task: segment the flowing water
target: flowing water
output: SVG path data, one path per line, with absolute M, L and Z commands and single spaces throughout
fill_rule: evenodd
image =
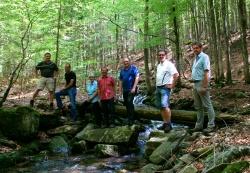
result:
M 71 155 L 68 149 L 63 148 L 61 151 L 62 154 L 59 156 L 50 156 L 44 153 L 40 156 L 29 156 L 29 163 L 25 165 L 12 168 L 4 172 L 17 173 L 118 173 L 116 172 L 123 173 L 127 173 L 140 172 L 140 168 L 141 168 L 146 164 L 146 160 L 143 157 L 144 152 L 145 144 L 151 131 L 154 130 L 161 125 L 162 122 L 158 121 L 151 121 L 151 123 L 145 126 L 145 131 L 140 133 L 137 143 L 137 147 L 140 149 L 135 152 L 130 154 L 117 157 L 102 158 L 98 158 L 92 153 L 88 154 L 76 155 Z M 137 104 L 142 105 L 142 103 L 145 98 L 143 95 L 134 99 Z
M 157 121 L 152 121 L 151 125 L 146 125 L 146 129 L 145 132 L 140 133 L 137 143 L 138 151 L 130 154 L 118 157 L 101 158 L 97 158 L 93 153 L 89 154 L 75 155 L 73 156 L 68 153 L 67 150 L 62 150 L 62 155 L 53 157 L 49 156 L 45 153 L 44 155 L 39 157 L 35 156 L 31 156 L 29 163 L 25 166 L 21 166 L 14 168 L 10 169 L 4 172 L 17 173 L 116 173 L 118 172 L 123 173 L 127 173 L 140 172 L 140 168 L 141 168 L 146 164 L 146 160 L 143 157 L 145 144 L 151 131 L 156 129 L 163 122 Z M 177 126 L 180 127 L 180 125 Z

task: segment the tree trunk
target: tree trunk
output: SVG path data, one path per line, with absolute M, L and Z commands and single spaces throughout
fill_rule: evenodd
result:
M 175 110 L 171 110 L 171 117 L 172 121 L 176 123 L 193 124 L 196 122 L 196 118 L 197 112 L 195 111 Z M 153 107 L 135 107 L 135 113 L 138 117 L 146 119 L 155 120 L 160 120 L 161 122 L 162 118 L 160 112 L 160 110 Z M 225 123 L 235 123 L 240 121 L 240 119 L 237 115 L 223 114 L 216 115 L 215 119 L 216 123 L 220 124 L 225 125 Z M 126 116 L 126 108 L 123 106 L 116 106 L 115 108 L 115 112 L 117 115 Z
M 220 24 L 222 21 L 220 13 L 220 5 L 217 1 L 215 5 L 216 13 L 215 11 L 216 17 L 215 19 L 216 23 L 217 39 L 217 43 L 219 43 L 217 47 L 218 53 L 219 70 L 219 80 L 223 80 L 225 79 L 224 74 L 224 69 L 223 60 L 222 51 L 223 47 L 221 43 L 221 28 Z
M 231 84 L 232 82 L 231 66 L 230 57 L 230 51 L 229 38 L 228 27 L 227 29 L 228 25 L 228 19 L 226 15 L 227 15 L 227 11 L 228 7 L 226 4 L 226 0 L 221 0 L 221 4 L 222 20 L 223 30 L 224 36 L 223 36 L 225 41 L 224 42 L 225 44 L 224 53 L 226 57 L 226 80 L 227 84 Z
M 152 88 L 150 78 L 151 74 L 150 76 L 149 63 L 149 50 L 147 42 L 148 44 L 148 35 L 149 27 L 148 23 L 149 17 L 149 12 L 148 1 L 150 0 L 145 0 L 145 7 L 144 12 L 145 12 L 144 29 L 144 61 L 145 75 L 146 81 L 147 91 L 149 95 L 152 93 Z
M 214 9 L 214 4 L 213 0 L 208 0 L 209 8 L 210 19 L 211 31 L 211 39 L 210 46 L 212 49 L 213 54 L 211 55 L 213 55 L 211 59 L 213 59 L 215 64 L 215 80 L 218 84 L 219 80 L 219 73 L 220 75 L 219 66 L 218 56 L 217 43 L 217 38 L 216 25 Z
M 173 20 L 174 28 L 175 41 L 176 55 L 176 61 L 177 71 L 180 73 L 178 74 L 182 74 L 181 71 L 180 64 L 181 54 L 180 41 L 179 28 L 178 21 L 177 17 L 175 4 L 174 3 L 173 10 L 174 16 Z M 181 78 L 179 77 L 177 81 L 177 82 L 176 86 L 179 87 L 181 86 Z
M 238 3 L 238 8 L 240 19 L 241 34 L 242 46 L 242 54 L 244 66 L 244 71 L 245 83 L 250 84 L 249 64 L 248 59 L 247 40 L 246 42 L 247 32 L 247 20 L 246 5 L 246 1 L 244 0 L 239 0 Z
M 59 0 L 59 4 L 58 15 L 57 28 L 56 43 L 56 53 L 55 62 L 57 66 L 58 64 L 59 50 L 60 34 L 61 17 L 62 5 L 62 4 L 61 0 Z M 55 78 L 54 81 L 54 90 L 53 90 L 55 94 L 56 86 L 56 82 L 57 82 Z

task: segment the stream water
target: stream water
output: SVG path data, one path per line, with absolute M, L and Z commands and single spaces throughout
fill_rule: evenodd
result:
M 29 163 L 24 166 L 20 166 L 13 168 L 8 169 L 8 170 L 4 172 L 17 173 L 48 173 L 46 172 L 53 173 L 102 173 L 125 172 L 127 173 L 132 172 L 139 172 L 139 169 L 145 165 L 145 161 L 143 158 L 144 150 L 144 146 L 148 137 L 149 133 L 157 126 L 153 125 L 147 125 L 145 132 L 140 133 L 137 143 L 138 150 L 134 153 L 128 155 L 124 155 L 119 157 L 98 158 L 93 154 L 72 155 L 68 154 L 67 150 L 61 152 L 65 154 L 58 156 L 50 156 L 42 154 L 42 156 L 29 156 Z
M 130 154 L 117 157 L 101 158 L 97 158 L 93 153 L 87 154 L 77 155 L 73 155 L 69 154 L 67 149 L 61 151 L 63 154 L 59 156 L 49 156 L 43 153 L 41 156 L 30 156 L 28 160 L 29 160 L 27 164 L 21 165 L 12 168 L 4 172 L 15 173 L 118 173 L 116 172 L 123 173 L 127 173 L 140 172 L 140 168 L 141 168 L 147 163 L 143 156 L 146 142 L 148 139 L 150 132 L 154 130 L 161 125 L 162 121 L 151 121 L 150 124 L 145 125 L 145 131 L 140 133 L 137 143 L 138 151 Z M 141 105 L 145 97 L 136 98 L 137 105 Z M 176 125 L 173 126 L 176 127 Z
M 140 168 L 141 168 L 146 164 L 146 160 L 143 157 L 144 152 L 145 144 L 151 131 L 156 129 L 162 123 L 159 121 L 152 121 L 151 125 L 146 125 L 146 129 L 145 132 L 140 133 L 137 143 L 138 151 L 130 154 L 117 157 L 102 158 L 98 158 L 93 154 L 71 155 L 66 152 L 60 156 L 52 156 L 44 155 L 40 157 L 38 156 L 30 156 L 29 163 L 24 166 L 20 166 L 12 168 L 4 172 L 15 173 L 118 173 L 116 172 L 123 173 L 131 173 L 140 172 Z M 176 125 L 173 126 L 176 128 Z M 180 125 L 177 126 L 180 127 Z

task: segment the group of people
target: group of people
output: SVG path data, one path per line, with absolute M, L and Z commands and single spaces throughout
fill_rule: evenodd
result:
M 137 67 L 131 63 L 130 58 L 123 58 L 123 66 L 120 71 L 118 92 L 116 95 L 116 82 L 114 78 L 108 75 L 108 67 L 101 67 L 101 76 L 96 80 L 94 74 L 90 73 L 89 78 L 89 82 L 86 87 L 88 97 L 86 101 L 82 103 L 81 115 L 85 113 L 87 108 L 91 105 L 93 113 L 95 117 L 95 121 L 98 126 L 104 125 L 109 127 L 114 119 L 114 102 L 117 96 L 123 96 L 124 104 L 126 107 L 128 120 L 128 124 L 132 124 L 139 119 L 135 114 L 133 101 L 138 89 L 139 75 L 139 71 Z M 196 41 L 192 46 L 195 56 L 192 68 L 192 78 L 190 81 L 194 83 L 193 91 L 195 108 L 197 109 L 197 121 L 194 129 L 190 130 L 194 132 L 203 130 L 204 118 L 204 111 L 208 111 L 208 123 L 207 128 L 203 131 L 210 132 L 215 129 L 215 113 L 211 101 L 209 91 L 209 82 L 211 74 L 209 56 L 202 51 L 202 44 Z M 160 110 L 163 121 L 162 127 L 158 127 L 166 133 L 172 130 L 171 118 L 170 101 L 171 90 L 174 88 L 179 76 L 179 74 L 174 64 L 167 58 L 168 52 L 165 50 L 159 50 L 158 53 L 159 61 L 156 72 L 156 105 Z M 39 69 L 41 76 L 37 88 L 30 103 L 31 106 L 34 106 L 34 101 L 39 92 L 47 86 L 49 92 L 50 108 L 53 108 L 53 91 L 55 87 L 54 78 L 58 72 L 58 68 L 55 63 L 50 61 L 51 55 L 49 52 L 44 55 L 44 61 L 39 63 L 36 67 L 36 74 Z M 70 103 L 71 116 L 74 122 L 77 118 L 76 101 L 77 88 L 76 90 L 76 74 L 72 71 L 69 62 L 65 66 L 65 80 L 66 82 L 64 88 L 55 93 L 57 106 L 60 110 L 64 109 L 61 98 L 62 95 L 69 95 Z

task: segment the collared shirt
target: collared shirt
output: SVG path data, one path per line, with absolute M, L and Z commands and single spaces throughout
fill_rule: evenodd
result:
M 210 63 L 209 56 L 203 52 L 202 52 L 198 55 L 197 55 L 193 63 L 192 70 L 192 74 L 191 76 L 193 80 L 203 80 L 204 76 L 205 69 L 209 71 L 209 79 L 211 75 L 210 73 Z
M 95 93 L 97 90 L 97 81 L 95 80 L 92 82 L 87 83 L 86 89 L 88 96 L 92 98 Z M 91 101 L 91 103 L 94 103 L 98 101 L 99 99 L 98 95 L 96 95 Z
M 98 82 L 99 96 L 101 100 L 107 100 L 113 98 L 114 98 L 115 94 L 114 88 L 115 86 L 115 81 L 113 77 L 107 76 L 108 77 L 103 77 L 99 78 Z
M 52 77 L 54 76 L 54 72 L 59 70 L 58 69 L 58 68 L 56 64 L 51 61 L 49 62 L 41 61 L 43 62 L 38 63 L 36 67 L 36 70 L 40 70 L 40 72 L 42 77 L 46 77 L 47 78 Z
M 157 65 L 156 80 L 156 86 L 160 86 L 168 84 L 172 84 L 173 82 L 173 75 L 177 73 L 178 75 L 178 72 L 174 64 L 168 60 L 166 59 L 165 61 L 161 63 L 161 62 Z
M 121 69 L 119 78 L 122 82 L 122 87 L 124 92 L 129 91 L 132 89 L 136 78 L 139 74 L 139 71 L 137 67 L 133 65 L 130 65 L 128 69 L 123 68 Z

